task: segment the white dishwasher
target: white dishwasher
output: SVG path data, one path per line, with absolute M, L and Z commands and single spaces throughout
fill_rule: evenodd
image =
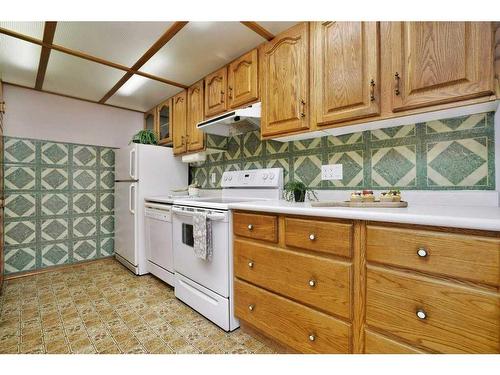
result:
M 147 270 L 154 275 L 173 287 L 175 282 L 174 275 L 173 247 L 172 226 L 172 218 L 171 205 L 159 203 L 145 202 L 145 234 L 146 246 Z

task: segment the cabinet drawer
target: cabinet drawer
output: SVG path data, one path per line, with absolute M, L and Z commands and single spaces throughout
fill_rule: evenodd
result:
M 365 354 L 414 354 L 425 353 L 420 350 L 408 345 L 394 340 L 369 330 L 365 330 Z
M 421 345 L 437 352 L 450 353 L 498 353 L 500 336 L 500 294 L 483 291 L 406 273 L 369 266 L 367 272 L 366 321 L 368 325 L 384 330 L 413 343 Z
M 233 218 L 233 231 L 235 235 L 261 240 L 269 241 L 276 243 L 278 240 L 278 223 L 277 216 L 270 215 L 243 213 L 234 213 Z
M 352 224 L 336 222 L 307 219 L 289 218 L 285 218 L 285 241 L 286 245 L 310 250 L 334 254 L 347 257 L 351 257 L 352 231 Z
M 235 280 L 235 308 L 236 316 L 283 344 L 303 353 L 350 353 L 351 325 L 332 317 L 249 284 L 242 281 Z
M 239 240 L 235 240 L 234 244 L 235 264 L 235 276 L 283 295 L 330 313 L 336 314 L 349 319 L 350 315 L 351 296 L 350 289 L 351 272 L 352 267 L 349 262 L 342 262 L 308 254 L 303 254 Z
M 410 268 L 417 270 L 439 274 L 495 285 L 499 285 L 500 269 L 500 239 L 481 236 L 408 229 L 369 225 L 367 225 L 367 260 L 371 261 Z

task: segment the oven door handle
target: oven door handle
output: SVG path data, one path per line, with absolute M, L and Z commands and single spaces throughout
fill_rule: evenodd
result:
M 175 207 L 171 209 L 173 213 L 180 216 L 193 217 L 195 213 L 196 212 L 190 211 L 186 211 Z M 217 221 L 224 220 L 226 216 L 225 214 L 223 214 L 211 213 L 207 215 L 207 219 L 214 221 Z

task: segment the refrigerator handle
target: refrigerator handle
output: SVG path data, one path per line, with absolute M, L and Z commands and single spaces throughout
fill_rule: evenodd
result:
M 136 150 L 135 148 L 131 150 L 129 156 L 129 174 L 132 179 L 136 179 L 135 173 L 136 175 Z
M 129 187 L 129 209 L 130 213 L 135 214 L 135 184 L 131 184 Z

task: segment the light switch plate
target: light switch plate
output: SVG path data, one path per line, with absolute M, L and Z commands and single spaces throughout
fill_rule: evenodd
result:
M 212 184 L 216 183 L 216 173 L 211 173 L 211 183 L 214 183 Z
M 322 165 L 321 174 L 321 179 L 324 180 L 342 180 L 343 178 L 343 165 L 341 164 L 331 164 L 329 165 Z

